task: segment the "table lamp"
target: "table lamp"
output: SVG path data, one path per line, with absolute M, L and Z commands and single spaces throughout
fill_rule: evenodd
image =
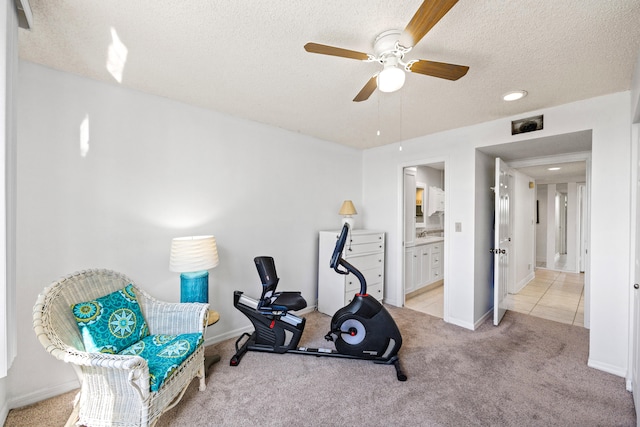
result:
M 181 237 L 172 239 L 170 258 L 170 271 L 180 272 L 181 284 L 181 291 L 180 302 L 193 302 L 208 303 L 208 280 L 209 272 L 206 270 L 216 267 L 219 262 L 215 237 L 211 235 L 209 236 L 201 236 Z
M 352 215 L 358 214 L 353 203 L 351 200 L 345 200 L 342 205 L 338 213 L 343 216 L 342 224 L 347 223 L 349 224 L 349 228 L 353 230 L 353 220 Z

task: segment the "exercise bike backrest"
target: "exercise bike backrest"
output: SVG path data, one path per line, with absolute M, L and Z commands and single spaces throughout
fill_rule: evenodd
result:
M 266 313 L 281 312 L 285 313 L 289 310 L 300 310 L 307 306 L 306 300 L 301 296 L 300 292 L 276 292 L 279 279 L 276 272 L 275 263 L 273 257 L 267 256 L 260 256 L 253 259 L 258 271 L 261 281 L 263 289 L 257 308 L 260 312 Z
M 359 294 L 363 296 L 367 294 L 367 287 L 366 280 L 360 271 L 345 260 L 342 256 L 349 232 L 349 224 L 345 223 L 339 236 L 333 253 L 330 262 L 330 267 L 340 274 L 346 275 L 350 273 L 354 274 L 358 279 L 361 285 Z M 339 270 L 340 266 L 344 267 L 345 270 Z
M 276 270 L 273 257 L 261 256 L 254 258 L 254 260 L 263 288 L 261 297 L 259 302 L 260 306 L 270 304 L 272 296 L 273 297 L 279 281 Z

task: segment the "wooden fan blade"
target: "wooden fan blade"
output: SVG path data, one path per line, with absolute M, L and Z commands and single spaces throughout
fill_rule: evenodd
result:
M 468 71 L 470 67 L 466 66 L 423 60 L 419 60 L 413 63 L 409 68 L 410 72 L 417 73 L 450 80 L 457 80 L 465 75 Z
M 353 100 L 355 102 L 359 102 L 367 100 L 375 90 L 377 87 L 377 74 L 370 79 L 356 96 Z
M 310 42 L 310 43 L 305 44 L 304 48 L 307 52 L 342 57 L 361 60 L 366 60 L 370 57 L 366 53 L 324 45 Z
M 458 0 L 425 0 L 422 4 L 406 27 L 404 31 L 412 37 L 413 42 L 410 46 L 415 46 L 450 9 L 456 4 Z

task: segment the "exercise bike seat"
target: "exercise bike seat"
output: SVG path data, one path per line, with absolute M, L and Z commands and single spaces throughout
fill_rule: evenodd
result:
M 279 281 L 276 272 L 274 258 L 267 256 L 259 256 L 254 259 L 263 288 L 262 294 L 258 306 L 258 310 L 264 312 L 270 313 L 276 311 L 280 312 L 295 311 L 307 307 L 307 301 L 302 297 L 300 292 L 275 292 Z

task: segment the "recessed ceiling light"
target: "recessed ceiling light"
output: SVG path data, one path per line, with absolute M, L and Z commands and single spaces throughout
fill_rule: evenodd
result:
M 556 171 L 562 169 L 559 167 L 551 167 L 547 169 L 550 171 Z
M 527 95 L 527 91 L 523 90 L 519 90 L 515 91 L 512 91 L 507 93 L 503 95 L 503 100 L 508 101 L 513 101 L 518 100 L 526 96 Z

